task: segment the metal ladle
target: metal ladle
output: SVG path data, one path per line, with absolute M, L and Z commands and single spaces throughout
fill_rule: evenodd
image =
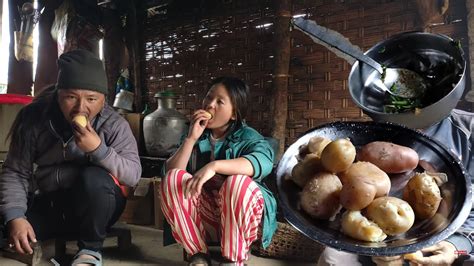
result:
M 348 40 L 338 33 L 318 25 L 313 21 L 300 18 L 296 18 L 291 23 L 299 30 L 333 47 L 349 56 L 365 63 L 375 69 L 380 75 L 380 77 L 373 80 L 374 85 L 380 89 L 389 93 L 392 95 L 403 98 L 416 98 L 424 94 L 427 88 L 425 80 L 420 75 L 413 71 L 402 68 L 389 68 L 382 65 L 363 53 L 359 48 L 351 44 Z

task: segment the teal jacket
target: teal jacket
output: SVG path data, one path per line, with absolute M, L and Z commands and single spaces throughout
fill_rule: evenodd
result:
M 275 198 L 271 192 L 264 183 L 264 178 L 270 174 L 273 168 L 274 152 L 263 136 L 254 129 L 244 124 L 242 124 L 227 135 L 223 141 L 216 144 L 215 153 L 215 160 L 232 159 L 242 157 L 248 159 L 251 163 L 254 169 L 254 176 L 252 177 L 259 187 L 263 195 L 264 201 L 264 207 L 262 233 L 262 245 L 265 249 L 270 243 L 277 226 L 276 215 L 277 206 Z M 210 139 L 210 130 L 206 130 L 195 145 L 186 169 L 191 174 L 200 169 L 210 161 L 211 146 Z M 165 238 L 165 244 L 170 244 Z M 165 236 L 169 235 L 165 231 Z

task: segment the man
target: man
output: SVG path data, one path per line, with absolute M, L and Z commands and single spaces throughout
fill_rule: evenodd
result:
M 474 183 L 474 151 L 470 150 L 474 148 L 474 114 L 460 110 L 454 109 L 448 117 L 424 130 L 425 134 L 437 140 L 460 159 L 467 171 L 471 179 L 471 183 Z M 411 261 L 422 265 L 451 265 L 449 264 L 461 265 L 465 260 L 467 265 L 473 265 L 474 252 L 473 248 L 474 238 L 474 207 L 468 218 L 459 230 L 446 239 L 432 246 L 422 250 L 425 257 Z M 323 252 L 318 262 L 318 265 L 371 265 L 370 258 L 364 257 L 359 257 L 355 254 L 340 251 L 330 248 L 326 248 Z M 403 265 L 403 256 L 395 256 L 393 257 L 373 257 L 371 260 L 378 265 Z
M 73 265 L 102 265 L 100 252 L 108 228 L 115 223 L 123 211 L 126 200 L 124 187 L 136 185 L 142 172 L 136 142 L 127 122 L 106 103 L 107 86 L 106 77 L 102 62 L 90 52 L 83 50 L 74 50 L 61 55 L 58 61 L 59 72 L 56 85 L 46 89 L 19 112 L 10 131 L 11 145 L 0 176 L 0 212 L 6 225 L 9 237 L 9 245 L 21 254 L 32 253 L 32 243 L 57 236 L 77 236 L 79 251 L 73 259 Z M 75 120 L 76 116 L 85 116 L 87 121 L 85 125 Z

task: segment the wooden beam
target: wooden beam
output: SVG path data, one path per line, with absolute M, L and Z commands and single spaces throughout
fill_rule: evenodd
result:
M 125 52 L 125 46 L 123 38 L 123 33 L 121 19 L 117 10 L 109 9 L 103 9 L 103 20 L 105 35 L 104 33 L 103 51 L 105 64 L 105 68 L 107 73 L 108 85 L 108 102 L 112 107 L 116 94 L 115 89 L 116 83 L 120 75 L 121 68 L 126 66 L 128 66 L 128 59 L 125 66 L 122 65 L 124 60 Z
M 289 73 L 290 51 L 290 26 L 291 14 L 290 10 L 291 4 L 291 0 L 275 0 L 276 8 L 275 28 L 274 45 L 274 52 L 273 52 L 275 60 L 273 74 L 273 101 L 271 105 L 272 123 L 272 137 L 279 141 L 279 153 L 275 156 L 279 160 L 285 148 L 286 130 L 286 125 L 288 113 L 288 87 Z

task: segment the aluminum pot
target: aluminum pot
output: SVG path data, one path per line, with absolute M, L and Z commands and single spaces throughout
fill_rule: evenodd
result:
M 375 79 L 380 78 L 380 74 L 364 63 L 356 62 L 352 67 L 349 77 L 349 91 L 354 102 L 368 115 L 375 121 L 385 121 L 404 125 L 411 128 L 425 128 L 447 117 L 456 106 L 463 94 L 465 87 L 466 62 L 463 56 L 463 52 L 458 43 L 445 35 L 422 32 L 408 32 L 396 35 L 375 45 L 365 53 L 376 61 L 388 67 L 396 67 L 409 69 L 421 74 L 425 78 L 429 88 L 424 99 L 425 103 L 424 107 L 411 112 L 399 113 L 386 113 L 383 108 L 387 97 L 382 91 L 373 88 Z
M 143 124 L 143 128 L 145 144 L 148 155 L 156 157 L 167 157 L 177 150 L 179 146 L 181 138 L 186 131 L 188 120 L 185 115 L 176 110 L 176 101 L 179 98 L 170 92 L 161 92 L 154 95 L 157 100 L 158 106 L 155 111 L 144 118 Z

